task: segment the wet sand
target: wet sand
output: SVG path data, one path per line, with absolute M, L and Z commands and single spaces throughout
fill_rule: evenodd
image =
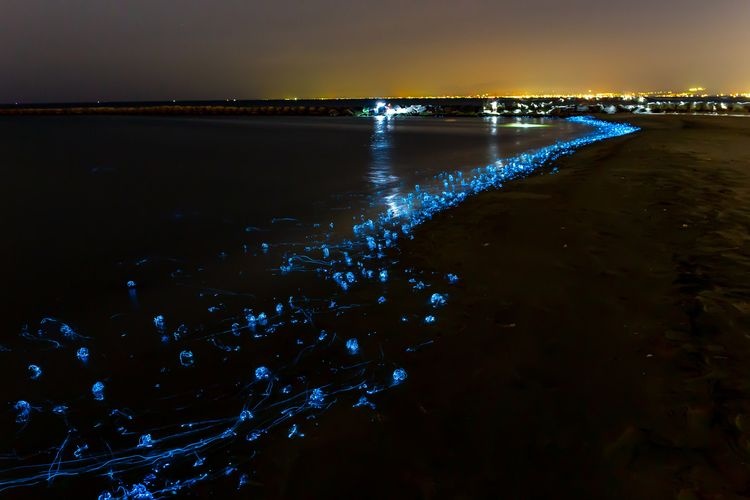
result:
M 414 240 L 403 247 L 401 266 L 457 273 L 462 280 L 436 325 L 437 341 L 404 361 L 409 371 L 408 383 L 383 395 L 377 413 L 334 407 L 303 440 L 286 443 L 260 461 L 253 496 L 297 498 L 542 498 L 729 499 L 750 496 L 750 265 L 750 119 L 682 116 L 630 117 L 626 120 L 644 128 L 640 133 L 591 146 L 558 162 L 559 173 L 538 175 L 473 199 L 420 228 Z

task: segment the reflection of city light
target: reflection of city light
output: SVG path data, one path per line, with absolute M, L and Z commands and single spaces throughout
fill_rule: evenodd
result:
M 393 172 L 392 161 L 390 155 L 391 146 L 390 133 L 394 130 L 396 120 L 387 119 L 393 114 L 388 114 L 375 116 L 373 133 L 371 137 L 370 149 L 372 154 L 368 178 L 375 188 L 375 195 L 380 198 L 380 202 L 388 208 L 392 214 L 401 216 L 403 212 L 400 204 L 401 196 L 399 188 L 399 179 Z
M 490 126 L 490 134 L 488 138 L 488 158 L 489 162 L 493 162 L 497 160 L 498 156 L 498 140 L 497 136 L 498 116 L 492 116 L 487 118 L 489 122 Z
M 497 116 L 491 116 L 493 117 L 489 117 L 490 128 L 490 132 L 492 136 L 496 136 L 497 134 L 498 118 Z
M 502 127 L 517 128 L 538 128 L 549 127 L 550 125 L 543 124 L 521 123 L 509 123 L 501 126 L 504 126 Z

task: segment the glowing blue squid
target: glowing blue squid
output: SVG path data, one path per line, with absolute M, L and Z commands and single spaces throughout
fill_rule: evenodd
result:
M 38 365 L 34 364 L 29 364 L 28 369 L 29 377 L 33 380 L 37 380 L 41 377 L 42 373 L 43 373 L 41 368 Z
M 80 347 L 77 351 L 76 353 L 76 357 L 84 364 L 88 362 L 89 356 L 89 352 L 88 348 L 84 347 Z
M 352 338 L 347 340 L 345 346 L 350 355 L 354 355 L 358 353 L 359 351 L 359 346 L 358 341 L 356 338 Z
M 402 368 L 398 368 L 393 371 L 392 377 L 393 385 L 397 385 L 401 383 L 406 380 L 407 376 L 407 372 Z
M 21 424 L 27 423 L 30 417 L 31 406 L 26 400 L 20 400 L 15 403 L 13 408 L 17 412 L 15 422 Z
M 92 386 L 91 391 L 93 396 L 95 400 L 100 401 L 104 400 L 104 392 L 105 386 L 103 382 L 97 380 Z
M 311 407 L 318 408 L 322 407 L 325 399 L 325 394 L 323 390 L 319 388 L 314 388 L 311 392 L 308 399 L 308 402 Z
M 157 330 L 162 331 L 165 329 L 165 319 L 163 315 L 158 315 L 153 318 L 153 323 Z
M 136 446 L 139 448 L 149 448 L 153 446 L 153 440 L 151 436 L 151 434 L 144 434 L 140 436 L 138 445 Z
M 255 375 L 256 380 L 261 380 L 270 378 L 270 371 L 267 367 L 263 366 L 259 366 L 261 367 L 256 368 L 254 373 Z
M 445 305 L 447 302 L 447 295 L 438 293 L 433 293 L 430 298 L 430 302 L 433 307 L 439 307 Z
M 191 367 L 194 363 L 194 354 L 189 350 L 182 350 L 179 355 L 179 360 L 182 366 L 187 367 Z

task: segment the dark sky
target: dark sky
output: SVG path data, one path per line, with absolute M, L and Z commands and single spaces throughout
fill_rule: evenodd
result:
M 315 1 L 191 0 L 0 0 L 0 102 L 366 96 L 588 91 L 675 90 L 701 85 L 713 91 L 750 91 L 750 0 L 319 0 Z

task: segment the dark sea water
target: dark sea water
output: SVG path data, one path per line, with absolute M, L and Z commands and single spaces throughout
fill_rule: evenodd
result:
M 498 159 L 580 134 L 583 126 L 562 121 L 549 121 L 549 128 L 510 128 L 504 119 L 406 119 L 400 120 L 303 118 L 203 118 L 45 117 L 0 120 L 0 142 L 3 152 L 2 212 L 8 262 L 13 262 L 5 277 L 7 289 L 15 291 L 8 305 L 16 323 L 40 315 L 61 314 L 79 294 L 88 305 L 92 293 L 120 295 L 134 263 L 142 259 L 207 265 L 222 251 L 232 256 L 241 255 L 243 243 L 255 250 L 263 242 L 302 240 L 312 225 L 333 223 L 345 233 L 361 210 L 374 205 L 379 211 L 390 197 L 427 181 L 438 172 L 487 165 Z
M 582 136 L 590 129 L 583 124 L 559 120 L 375 118 L 205 118 L 21 117 L 0 119 L 3 294 L 0 336 L 0 368 L 3 377 L 0 450 L 0 491 L 112 491 L 115 498 L 139 483 L 153 492 L 188 491 L 193 486 L 225 481 L 234 491 L 256 480 L 252 463 L 273 452 L 275 440 L 301 438 L 311 409 L 319 419 L 333 402 L 357 403 L 360 394 L 348 395 L 352 387 L 370 389 L 365 411 L 404 361 L 402 354 L 429 343 L 429 336 L 420 334 L 433 289 L 422 292 L 418 305 L 410 292 L 420 289 L 420 276 L 394 275 L 372 280 L 347 294 L 319 272 L 333 253 L 343 260 L 353 225 L 390 209 L 398 212 L 398 199 L 419 184 L 423 190 L 440 187 L 435 175 L 447 171 L 467 171 L 528 151 Z M 292 256 L 304 254 L 308 267 L 287 274 L 279 267 Z M 256 330 L 246 317 L 266 313 L 269 322 Z M 390 341 L 399 328 L 407 328 L 412 336 Z M 103 401 L 91 389 L 96 381 L 104 383 Z M 269 378 L 253 376 L 260 365 L 269 368 Z M 75 354 L 82 345 L 90 351 L 84 363 Z M 31 377 L 31 363 L 43 370 L 38 380 Z M 180 353 L 190 351 L 193 362 L 181 364 Z M 325 387 L 319 402 L 310 390 Z M 388 297 L 380 309 L 371 297 Z M 348 339 L 358 339 L 356 350 L 346 348 Z M 364 273 L 369 263 L 365 257 L 357 264 Z M 398 261 L 394 248 L 385 260 Z M 18 485 L 44 489 L 6 489 Z M 18 401 L 29 402 L 27 414 Z M 154 320 L 163 315 L 164 327 Z

